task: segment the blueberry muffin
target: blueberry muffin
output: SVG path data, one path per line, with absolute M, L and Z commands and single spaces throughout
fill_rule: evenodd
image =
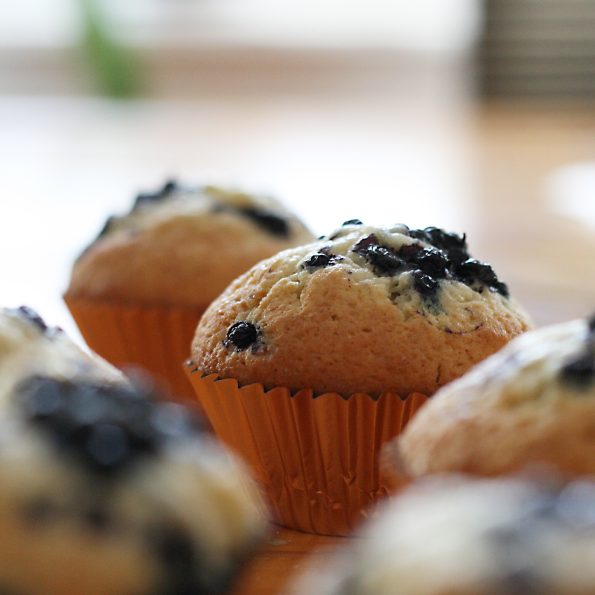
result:
M 218 435 L 246 458 L 268 497 L 277 520 L 286 526 L 321 534 L 346 535 L 375 512 L 376 504 L 394 488 L 394 481 L 383 472 L 378 459 L 384 444 L 394 438 L 433 393 L 530 326 L 526 315 L 509 296 L 507 287 L 487 264 L 470 258 L 465 238 L 434 228 L 415 230 L 400 224 L 388 229 L 367 226 L 350 220 L 338 231 L 306 246 L 290 249 L 262 262 L 238 279 L 207 309 L 196 330 L 188 372 L 196 395 Z
M 87 595 L 186 595 L 192 593 L 225 593 L 237 569 L 264 528 L 260 503 L 240 466 L 224 450 L 201 432 L 195 420 L 183 406 L 156 400 L 145 389 L 36 376 L 25 379 L 15 389 L 9 414 L 0 417 L 0 592 L 26 595 L 80 593 Z
M 310 241 L 312 236 L 302 223 L 279 203 L 271 198 L 212 186 L 192 187 L 169 181 L 157 192 L 138 195 L 130 212 L 126 215 L 110 217 L 96 239 L 75 262 L 67 294 L 124 303 L 201 306 L 206 307 L 230 282 L 257 262 L 285 248 Z
M 376 395 L 388 390 L 404 395 L 416 391 L 430 395 L 529 327 L 529 320 L 489 265 L 470 257 L 465 238 L 433 227 L 418 231 L 399 224 L 391 228 L 376 228 L 350 220 L 338 231 L 311 244 L 288 250 L 260 263 L 234 282 L 209 308 L 198 326 L 191 354 L 198 370 L 236 379 L 242 384 L 257 382 L 267 386 L 310 387 L 317 393 L 331 391 L 347 396 L 357 391 Z
M 155 193 L 139 194 L 129 214 L 110 218 L 97 238 L 75 262 L 65 300 L 84 338 L 91 348 L 118 367 L 136 366 L 148 370 L 172 397 L 193 400 L 193 394 L 182 370 L 182 364 L 189 356 L 191 342 L 198 320 L 208 305 L 235 278 L 257 262 L 282 250 L 311 240 L 312 236 L 300 221 L 273 199 L 210 186 L 189 187 L 170 181 Z
M 40 374 L 66 379 L 73 378 L 87 378 L 104 382 L 125 383 L 124 378 L 120 372 L 98 357 L 84 352 L 73 343 L 60 328 L 48 326 L 37 312 L 26 306 L 12 309 L 8 308 L 0 308 L 0 403 L 11 392 L 15 384 L 29 375 Z
M 411 424 L 395 446 L 397 464 L 402 473 L 413 476 L 453 470 L 485 475 L 505 473 L 533 463 L 546 463 L 569 475 L 595 474 L 595 460 L 589 455 L 595 446 L 595 317 L 540 329 L 517 338 L 504 349 L 475 368 L 462 378 L 443 389 Z
M 468 481 L 460 477 L 450 476 L 426 481 L 414 486 L 390 504 L 353 547 L 353 551 L 338 558 L 322 572 L 313 573 L 295 589 L 295 595 L 314 593 L 321 595 L 518 595 L 588 595 L 595 592 L 595 569 L 591 561 L 595 555 L 595 484 L 586 481 L 557 486 L 516 478 Z

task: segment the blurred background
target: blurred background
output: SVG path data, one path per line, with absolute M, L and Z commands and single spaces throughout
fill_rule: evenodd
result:
M 358 218 L 374 223 L 404 222 L 413 226 L 435 225 L 467 233 L 474 256 L 490 261 L 540 325 L 587 314 L 595 309 L 595 0 L 349 0 L 288 0 L 22 0 L 2 6 L 0 21 L 0 168 L 3 188 L 0 224 L 3 305 L 31 304 L 50 321 L 77 335 L 61 300 L 73 259 L 111 213 L 126 211 L 137 191 L 157 188 L 167 175 L 191 182 L 217 182 L 273 192 L 301 215 L 316 232 L 325 233 L 347 219 Z

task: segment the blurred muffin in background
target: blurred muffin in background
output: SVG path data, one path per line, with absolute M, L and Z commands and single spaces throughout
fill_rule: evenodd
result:
M 148 390 L 130 386 L 110 386 L 90 380 L 66 380 L 34 375 L 14 387 L 9 414 L 0 417 L 0 592 L 53 594 L 82 593 L 86 595 L 226 593 L 238 569 L 266 528 L 259 498 L 242 466 L 198 427 L 192 415 L 181 405 L 157 400 Z
M 519 478 L 507 478 L 475 481 L 452 475 L 422 480 L 387 504 L 381 515 L 363 532 L 362 537 L 351 544 L 351 551 L 336 555 L 327 566 L 312 571 L 295 586 L 294 595 L 313 593 L 320 595 L 525 595 L 532 593 L 543 595 L 588 595 L 595 592 L 595 568 L 591 562 L 595 554 L 595 483 L 586 481 L 560 485 Z
M 210 186 L 188 187 L 170 180 L 157 193 L 139 194 L 129 214 L 109 218 L 98 237 L 87 247 L 74 264 L 65 299 L 87 343 L 109 361 L 118 366 L 135 365 L 143 367 L 167 385 L 173 394 L 181 397 L 192 395 L 182 370 L 182 362 L 189 356 L 191 340 L 200 315 L 231 281 L 259 261 L 288 247 L 311 241 L 312 235 L 299 220 L 274 199 Z
M 25 305 L 18 308 L 0 308 L 0 403 L 5 401 L 19 382 L 27 377 L 40 374 L 61 379 L 87 379 L 105 383 L 126 383 L 125 377 L 121 373 L 99 357 L 83 351 L 71 341 L 61 329 L 48 326 L 38 313 Z
M 246 457 L 268 493 L 278 520 L 289 527 L 326 534 L 346 534 L 371 512 L 374 503 L 389 491 L 379 472 L 378 457 L 383 444 L 398 434 L 412 416 L 435 391 L 530 327 L 530 320 L 489 265 L 470 257 L 465 237 L 436 228 L 410 229 L 404 225 L 381 228 L 350 220 L 333 233 L 307 245 L 288 249 L 258 264 L 238 279 L 211 305 L 199 323 L 193 343 L 190 376 L 198 398 L 218 435 Z
M 442 389 L 413 421 L 394 445 L 394 462 L 399 473 L 411 477 L 454 471 L 483 475 L 493 475 L 511 472 L 531 464 L 546 464 L 569 476 L 595 474 L 595 459 L 590 455 L 595 447 L 595 317 L 588 320 L 578 320 L 540 329 L 517 338 L 498 353 L 476 367 L 463 377 Z

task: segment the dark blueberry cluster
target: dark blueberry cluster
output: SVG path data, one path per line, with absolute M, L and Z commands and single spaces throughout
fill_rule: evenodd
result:
M 238 214 L 247 218 L 263 230 L 272 235 L 282 238 L 287 238 L 291 235 L 291 231 L 289 223 L 285 218 L 267 209 L 255 206 L 248 206 L 240 207 L 227 203 L 221 202 L 213 205 L 212 212 L 217 213 L 228 212 Z
M 228 330 L 223 345 L 228 348 L 234 348 L 238 351 L 244 351 L 250 347 L 253 347 L 259 343 L 261 336 L 259 329 L 252 323 L 245 321 L 240 321 L 233 324 Z
M 177 181 L 171 179 L 166 181 L 162 188 L 152 193 L 139 193 L 136 198 L 133 204 L 131 212 L 140 207 L 149 204 L 156 203 L 169 197 L 175 192 L 180 190 L 181 188 Z M 107 219 L 92 244 L 85 249 L 78 257 L 80 259 L 88 250 L 92 245 L 107 234 L 111 230 L 112 226 L 120 217 L 115 216 L 110 216 Z
M 568 360 L 561 369 L 561 378 L 565 381 L 580 389 L 590 387 L 595 380 L 595 315 L 588 320 L 588 333 L 584 347 L 579 353 Z
M 458 234 L 447 232 L 439 228 L 433 227 L 428 227 L 423 229 L 414 229 L 409 231 L 409 235 L 414 238 L 429 244 L 446 253 L 453 262 L 462 262 L 470 257 L 467 250 L 466 235 L 459 236 Z
M 470 258 L 467 248 L 465 237 L 432 227 L 421 230 L 409 230 L 410 236 L 434 247 L 428 249 L 421 243 L 404 245 L 398 250 L 382 245 L 375 234 L 370 234 L 353 245 L 352 251 L 364 257 L 377 276 L 392 276 L 398 273 L 411 272 L 415 289 L 426 298 L 434 298 L 439 286 L 439 281 L 443 279 L 454 279 L 473 287 L 487 287 L 506 297 L 509 295 L 507 286 L 499 280 L 490 265 Z
M 180 190 L 181 188 L 177 181 L 171 179 L 166 181 L 162 188 L 152 193 L 142 193 L 138 194 L 134 203 L 133 208 L 134 209 L 142 205 L 158 202 L 168 197 L 175 192 Z
M 32 377 L 20 385 L 18 405 L 23 408 L 26 418 L 52 439 L 55 444 L 84 466 L 86 470 L 105 477 L 116 475 L 143 457 L 157 454 L 166 443 L 190 437 L 198 432 L 198 421 L 182 406 L 156 400 L 148 390 L 67 381 L 44 377 Z
M 322 248 L 316 253 L 309 257 L 302 265 L 302 267 L 311 272 L 315 271 L 317 269 L 324 268 L 332 266 L 341 261 L 344 260 L 342 256 L 333 254 L 330 250 L 329 246 Z
M 496 274 L 493 269 L 489 264 L 478 261 L 474 259 L 468 259 L 455 265 L 453 269 L 453 274 L 455 278 L 468 285 L 473 285 L 477 283 L 484 285 L 493 289 L 505 297 L 509 296 L 508 288 L 505 283 L 500 282 Z
M 379 276 L 392 276 L 404 269 L 405 264 L 395 251 L 380 244 L 375 234 L 372 234 L 362 239 L 353 246 L 352 251 L 364 257 L 372 266 L 374 273 Z
M 273 235 L 285 238 L 289 237 L 290 233 L 290 228 L 286 219 L 268 210 L 256 207 L 243 207 L 238 209 L 239 213 L 248 218 L 264 230 Z

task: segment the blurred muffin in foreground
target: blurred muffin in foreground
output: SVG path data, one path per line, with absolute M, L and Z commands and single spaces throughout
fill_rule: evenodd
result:
M 110 218 L 99 235 L 75 262 L 65 299 L 87 343 L 116 366 L 140 365 L 168 384 L 171 390 L 181 396 L 191 394 L 181 369 L 182 362 L 188 357 L 191 339 L 200 316 L 213 299 L 235 278 L 257 262 L 281 250 L 312 240 L 312 235 L 298 219 L 273 199 L 210 186 L 189 187 L 170 181 L 155 193 L 139 194 L 129 214 Z
M 595 317 L 539 329 L 516 339 L 505 348 L 438 393 L 410 425 L 395 445 L 395 462 L 400 472 L 408 476 L 419 476 L 431 473 L 455 471 L 484 475 L 491 475 L 510 472 L 534 463 L 545 463 L 570 476 L 595 473 L 595 459 L 589 455 L 595 447 Z
M 86 353 L 73 343 L 61 329 L 48 326 L 38 313 L 25 305 L 18 308 L 0 308 L 0 402 L 4 401 L 10 394 L 16 384 L 26 377 L 39 374 L 64 379 L 76 378 L 93 380 L 106 383 L 122 383 L 126 382 L 122 374 L 102 359 Z
M 90 381 L 80 382 L 36 376 L 19 383 L 11 400 L 11 414 L 0 417 L 0 592 L 11 593 L 60 595 L 73 592 L 89 595 L 159 594 L 226 593 L 237 569 L 265 528 L 260 502 L 241 466 L 207 436 L 202 435 L 191 415 L 180 405 L 152 400 L 152 395 L 138 388 L 107 386 Z
M 380 476 L 377 458 L 383 443 L 397 435 L 411 417 L 435 391 L 530 327 L 529 319 L 490 266 L 470 257 L 465 238 L 436 228 L 418 230 L 402 225 L 384 228 L 363 225 L 360 221 L 350 220 L 336 232 L 304 246 L 286 250 L 258 264 L 238 279 L 210 306 L 199 323 L 192 347 L 191 379 L 198 398 L 218 435 L 246 457 L 269 495 L 280 522 L 294 528 L 322 533 L 347 534 L 367 515 L 371 506 L 389 490 Z
M 595 483 L 577 482 L 560 487 L 518 478 L 471 481 L 455 475 L 422 480 L 388 504 L 383 512 L 351 546 L 352 551 L 338 556 L 326 567 L 301 580 L 293 591 L 294 595 L 441 595 L 526 595 L 533 593 L 543 595 L 587 595 L 595 592 L 595 568 L 592 563 L 595 553 Z

